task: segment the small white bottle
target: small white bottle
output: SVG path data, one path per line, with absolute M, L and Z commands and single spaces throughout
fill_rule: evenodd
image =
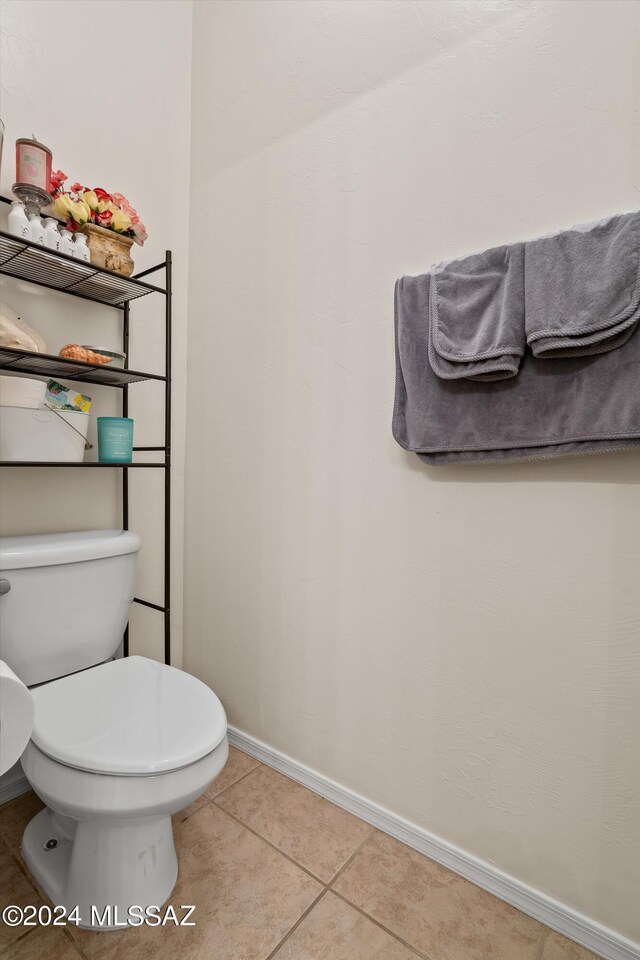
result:
M 54 218 L 49 217 L 44 219 L 45 235 L 45 245 L 51 249 L 58 251 L 60 248 L 60 235 L 57 222 Z
M 70 256 L 74 256 L 74 245 L 71 232 L 64 228 L 60 232 L 60 252 Z
M 30 225 L 25 212 L 24 202 L 17 200 L 11 202 L 11 209 L 8 215 L 8 231 L 14 235 L 23 239 L 30 240 Z
M 90 252 L 87 243 L 86 236 L 82 233 L 75 233 L 75 245 L 74 256 L 83 261 L 88 262 L 90 261 Z
M 45 229 L 39 214 L 29 214 L 30 238 L 31 242 L 45 245 L 45 238 L 46 240 Z

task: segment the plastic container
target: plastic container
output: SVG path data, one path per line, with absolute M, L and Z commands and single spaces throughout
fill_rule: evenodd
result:
M 121 352 L 107 349 L 98 346 L 82 344 L 85 349 L 91 350 L 104 356 L 112 357 L 111 361 L 108 365 L 109 367 L 124 368 L 125 358 L 125 354 Z
M 90 414 L 72 411 L 54 411 L 44 406 L 46 383 L 42 381 L 18 377 L 0 376 L 0 461 L 83 462 Z
M 114 417 L 97 417 L 98 431 L 98 443 L 99 463 L 132 463 L 133 429 L 134 422 L 132 418 Z

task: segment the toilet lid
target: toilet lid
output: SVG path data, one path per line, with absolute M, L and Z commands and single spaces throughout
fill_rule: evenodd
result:
M 35 719 L 31 740 L 42 752 L 63 764 L 91 772 L 115 775 L 150 775 L 176 770 L 200 759 L 212 751 L 224 738 L 227 726 L 224 708 L 212 690 L 196 678 L 177 669 L 137 655 L 110 662 L 43 685 L 32 690 L 35 707 Z

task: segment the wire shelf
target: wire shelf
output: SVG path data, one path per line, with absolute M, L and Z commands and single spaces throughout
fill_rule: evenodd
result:
M 127 303 L 153 292 L 166 293 L 164 289 L 130 277 L 125 277 L 114 272 L 100 269 L 85 262 L 0 231 L 0 273 L 96 302 L 121 308 Z
M 163 376 L 104 365 L 99 365 L 73 360 L 66 358 L 5 347 L 0 347 L 0 369 L 17 373 L 60 378 L 118 387 L 128 384 L 148 380 L 166 381 Z
M 168 469 L 168 464 L 164 462 L 113 463 L 104 463 L 93 461 L 82 462 L 64 461 L 0 461 L 0 467 L 27 467 L 31 468 L 35 467 L 48 468 L 97 468 L 104 469 L 117 468 L 126 470 L 140 468 L 153 468 Z
M 131 383 L 144 380 L 164 381 L 164 445 L 133 448 L 137 451 L 155 452 L 161 456 L 160 461 L 123 464 L 94 462 L 0 461 L 0 467 L 82 469 L 117 469 L 121 470 L 122 508 L 122 528 L 129 529 L 129 470 L 134 469 L 161 469 L 164 474 L 164 549 L 163 604 L 155 604 L 136 597 L 135 601 L 161 612 L 164 623 L 164 661 L 169 665 L 171 661 L 171 627 L 170 604 L 171 582 L 171 406 L 172 304 L 172 254 L 168 249 L 163 261 L 128 278 L 22 239 L 0 229 L 0 273 L 37 285 L 119 309 L 122 313 L 123 352 L 128 356 L 130 309 L 129 302 L 152 293 L 159 293 L 165 297 L 164 309 L 165 375 L 161 376 L 77 361 L 5 347 L 0 349 L 0 368 L 17 373 L 52 376 L 122 388 L 122 416 L 128 416 L 128 388 Z M 160 270 L 164 272 L 165 286 L 156 286 L 141 279 Z M 123 640 L 124 656 L 129 654 L 129 628 L 127 624 Z M 10 204 L 13 200 L 0 194 L 0 203 Z

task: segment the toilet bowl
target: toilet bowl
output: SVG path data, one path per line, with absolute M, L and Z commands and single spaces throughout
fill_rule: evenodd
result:
M 219 700 L 208 687 L 186 673 L 141 657 L 131 657 L 110 662 L 34 689 L 35 719 L 31 740 L 21 759 L 25 774 L 47 807 L 29 823 L 21 845 L 25 862 L 48 897 L 71 914 L 75 907 L 80 926 L 111 929 L 116 925 L 101 918 L 125 918 L 132 906 L 162 905 L 169 897 L 177 879 L 177 863 L 170 816 L 194 801 L 221 771 L 228 757 L 225 713 Z
M 160 907 L 170 896 L 179 872 L 170 817 L 194 801 L 219 774 L 228 757 L 226 714 L 216 694 L 202 682 L 179 669 L 139 656 L 111 659 L 121 638 L 132 593 L 133 555 L 141 545 L 136 535 L 111 530 L 52 536 L 0 539 L 0 576 L 8 587 L 0 598 L 0 656 L 29 687 L 34 705 L 33 730 L 21 760 L 25 775 L 46 806 L 27 826 L 22 843 L 23 858 L 43 891 L 80 926 L 107 931 L 125 925 L 132 908 Z

